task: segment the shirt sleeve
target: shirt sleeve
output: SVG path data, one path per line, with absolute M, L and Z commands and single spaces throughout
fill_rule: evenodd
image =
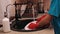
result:
M 59 17 L 60 11 L 60 6 L 59 8 L 60 4 L 59 6 L 59 0 L 53 0 L 51 1 L 50 10 L 49 9 L 48 14 L 58 17 Z

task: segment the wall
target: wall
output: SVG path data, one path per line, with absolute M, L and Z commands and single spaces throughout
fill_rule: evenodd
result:
M 40 0 L 42 1 L 44 2 L 44 10 L 48 10 L 50 6 L 50 0 Z M 15 0 L 18 2 L 25 2 L 22 0 Z M 38 0 L 32 0 L 32 1 L 36 2 L 40 1 Z M 31 0 L 30 0 L 30 1 L 31 1 Z
M 44 0 L 44 10 L 49 10 L 50 6 L 50 0 Z
M 2 9 L 1 4 L 0 2 L 0 23 L 1 25 L 1 21 L 3 18 L 3 13 L 1 7 Z M 1 3 L 1 0 L 0 1 Z
M 19 2 L 19 0 L 0 0 L 0 23 L 2 18 L 3 20 L 4 16 L 4 12 L 6 12 L 6 6 L 9 4 L 13 4 L 15 1 Z M 10 6 L 8 7 L 8 11 L 9 15 L 8 13 L 9 16 L 7 17 L 14 16 L 15 13 L 14 6 Z M 49 8 L 50 4 L 50 0 L 43 0 L 44 2 L 44 10 L 50 9 Z M 37 1 L 38 0 L 36 0 L 36 1 Z M 21 0 L 21 2 L 22 2 L 22 1 Z
M 12 4 L 14 3 L 10 0 L 0 0 L 0 24 L 1 22 L 1 21 L 4 17 L 4 12 L 6 12 L 6 7 L 8 4 Z M 14 6 L 9 6 L 8 9 L 8 16 L 9 14 L 8 18 L 9 17 L 14 15 Z

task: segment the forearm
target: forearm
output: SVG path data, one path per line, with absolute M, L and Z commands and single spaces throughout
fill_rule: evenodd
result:
M 52 20 L 53 16 L 49 15 L 50 14 L 45 14 L 46 16 L 41 20 L 40 21 L 38 24 L 40 25 L 38 26 L 40 26 L 44 25 L 48 23 Z M 43 14 L 43 16 L 44 16 L 44 15 Z

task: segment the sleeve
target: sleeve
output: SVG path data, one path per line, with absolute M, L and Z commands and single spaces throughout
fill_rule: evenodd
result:
M 51 1 L 50 10 L 48 11 L 48 15 L 49 14 L 53 16 L 59 17 L 60 11 L 59 13 L 60 8 L 59 5 L 59 1 L 57 0 L 53 0 Z

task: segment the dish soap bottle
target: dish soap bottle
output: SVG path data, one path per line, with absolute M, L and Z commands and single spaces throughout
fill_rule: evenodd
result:
M 10 32 L 11 30 L 10 29 L 10 25 L 9 18 L 7 18 L 7 14 L 8 13 L 4 12 L 4 18 L 2 20 L 3 28 L 3 32 Z

